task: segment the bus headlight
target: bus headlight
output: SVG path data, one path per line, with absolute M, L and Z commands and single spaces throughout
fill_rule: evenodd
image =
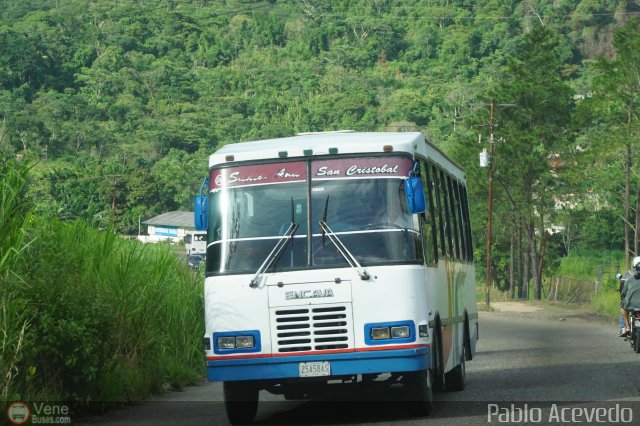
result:
M 391 327 L 391 337 L 394 338 L 406 338 L 410 337 L 410 330 L 408 326 L 398 326 L 394 327 Z
M 215 354 L 245 353 L 248 352 L 261 352 L 261 340 L 259 330 L 242 330 L 240 331 L 236 331 L 214 332 L 212 341 L 213 345 L 213 350 Z
M 234 349 L 236 346 L 236 341 L 235 337 L 231 336 L 227 336 L 225 337 L 218 337 L 217 342 L 217 344 L 218 348 L 223 349 Z
M 364 333 L 365 343 L 369 345 L 377 345 L 402 344 L 415 342 L 417 337 L 415 322 L 408 320 L 404 321 L 398 321 L 378 323 L 369 323 L 364 325 Z
M 254 346 L 254 340 L 253 336 L 237 336 L 235 339 L 235 343 L 237 348 L 253 348 Z
M 389 327 L 379 327 L 375 328 L 371 328 L 371 338 L 374 340 L 385 339 L 389 339 L 390 337 L 390 331 Z

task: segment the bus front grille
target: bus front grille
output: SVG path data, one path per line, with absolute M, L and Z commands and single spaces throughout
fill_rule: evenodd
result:
M 351 305 L 330 305 L 312 306 L 307 305 L 303 307 L 272 308 L 272 340 L 274 344 L 274 353 L 284 353 L 344 349 L 353 348 Z

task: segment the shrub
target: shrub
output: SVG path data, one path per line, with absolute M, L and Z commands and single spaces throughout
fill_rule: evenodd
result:
M 23 227 L 24 223 L 29 220 L 29 205 L 24 201 L 27 182 L 27 176 L 30 166 L 26 163 L 19 163 L 15 161 L 0 161 L 0 331 L 1 335 L 0 360 L 0 395 L 3 401 L 17 397 L 16 381 L 21 371 L 19 367 L 21 362 L 25 345 L 25 333 L 28 329 L 28 314 L 24 308 L 25 302 L 22 297 L 24 291 L 25 283 L 17 273 L 15 269 L 15 263 L 20 259 L 20 255 L 25 249 L 25 233 Z
M 71 223 L 49 222 L 41 220 L 35 228 L 39 237 L 29 249 L 29 258 L 35 260 L 27 273 L 32 291 L 29 304 L 32 322 L 27 334 L 30 349 L 25 359 L 38 370 L 32 381 L 50 390 L 48 397 L 81 403 L 140 400 L 166 383 L 180 385 L 192 382 L 202 376 L 202 350 L 200 346 L 202 331 L 201 286 L 196 284 L 189 270 L 170 245 L 144 245 L 134 240 L 127 240 L 108 232 L 100 232 L 79 221 Z
M 2 334 L 0 365 L 0 389 L 3 400 L 35 400 L 64 401 L 76 406 L 104 408 L 115 403 L 142 399 L 166 384 L 180 386 L 197 381 L 205 374 L 201 346 L 203 330 L 202 286 L 170 244 L 144 245 L 136 240 L 124 239 L 111 232 L 101 232 L 80 221 L 68 222 L 32 217 L 25 195 L 29 165 L 14 162 L 0 162 L 0 330 Z

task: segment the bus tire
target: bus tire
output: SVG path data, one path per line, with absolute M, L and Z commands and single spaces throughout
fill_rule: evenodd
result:
M 237 382 L 223 382 L 224 404 L 227 417 L 229 421 L 232 425 L 243 425 L 250 424 L 254 421 L 257 411 L 259 393 L 259 389 L 254 383 L 239 381 Z
M 465 362 L 466 358 L 465 354 L 466 350 L 463 346 L 463 351 L 460 357 L 460 363 L 453 369 L 446 374 L 446 386 L 448 391 L 460 391 L 464 390 L 465 386 L 466 367 Z
M 473 354 L 471 348 L 470 329 L 468 317 L 466 311 L 465 312 L 465 319 L 464 326 L 463 343 L 465 351 L 465 359 L 468 360 L 472 360 L 473 358 Z
M 432 379 L 434 391 L 443 391 L 445 388 L 445 383 L 444 364 L 442 350 L 442 336 L 439 318 L 436 322 L 436 326 L 434 329 L 433 348 L 433 357 L 434 363 L 432 370 L 433 377 Z
M 405 378 L 404 389 L 408 412 L 411 416 L 418 417 L 428 416 L 431 412 L 433 407 L 433 384 L 431 374 L 429 369 L 422 371 L 409 373 Z

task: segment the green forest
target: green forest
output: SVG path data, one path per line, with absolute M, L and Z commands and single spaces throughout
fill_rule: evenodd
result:
M 490 132 L 494 137 L 493 265 L 499 286 L 533 280 L 538 298 L 543 274 L 557 266 L 559 259 L 577 251 L 626 250 L 627 258 L 639 252 L 640 228 L 638 166 L 633 159 L 640 142 L 640 3 L 622 0 L 532 0 L 528 1 L 466 0 L 320 0 L 217 0 L 0 1 L 0 151 L 2 158 L 34 161 L 29 196 L 42 217 L 84 221 L 97 228 L 110 228 L 121 234 L 137 234 L 140 221 L 170 210 L 188 210 L 206 172 L 208 154 L 225 144 L 313 131 L 352 129 L 361 131 L 420 130 L 465 168 L 469 185 L 479 277 L 485 270 L 488 170 L 479 167 L 478 154 L 489 147 Z

